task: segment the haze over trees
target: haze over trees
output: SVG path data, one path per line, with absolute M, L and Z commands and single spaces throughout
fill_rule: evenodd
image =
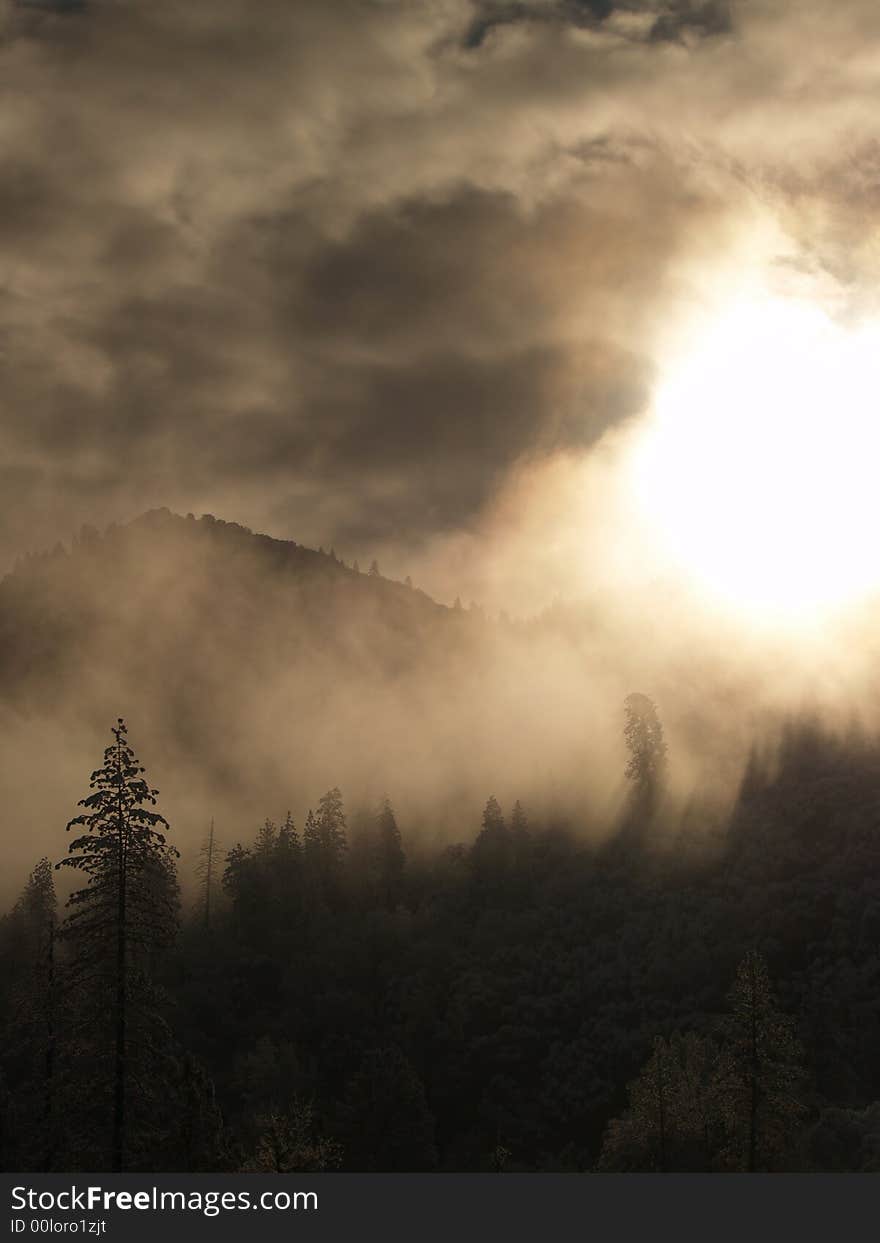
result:
M 246 531 L 167 517 L 119 534 L 84 533 L 78 548 L 26 567 L 0 586 L 0 620 L 30 666 L 4 666 L 11 693 L 38 712 L 41 690 L 97 687 L 88 714 L 112 685 L 146 712 L 136 754 L 120 719 L 67 838 L 67 810 L 42 826 L 38 840 L 16 834 L 21 890 L 0 923 L 0 1146 L 5 1169 L 358 1170 L 876 1170 L 880 1059 L 876 985 L 880 948 L 880 743 L 866 731 L 833 732 L 813 719 L 792 720 L 772 753 L 754 749 L 731 809 L 723 816 L 676 803 L 671 787 L 677 752 L 662 696 L 622 695 L 588 739 L 576 735 L 577 781 L 615 792 L 612 815 L 599 833 L 592 804 L 530 798 L 530 766 L 510 739 L 529 730 L 528 713 L 486 715 L 471 675 L 487 621 L 441 609 L 411 587 L 347 570 L 338 561 L 269 540 L 258 556 L 283 565 L 277 599 Z M 387 697 L 386 682 L 375 677 L 367 701 L 359 662 L 375 661 L 410 694 L 413 661 L 469 674 L 446 743 L 476 738 L 468 713 L 479 715 L 481 746 L 468 762 L 488 772 L 479 795 L 439 790 L 434 805 L 403 797 L 415 753 L 406 742 L 424 701 Z M 157 558 L 143 558 L 144 596 L 125 567 L 180 531 L 213 615 L 187 597 L 186 635 L 204 622 L 203 642 L 187 662 L 161 612 L 182 607 Z M 324 731 L 344 751 L 355 735 L 368 752 L 360 784 L 344 781 L 301 740 Z M 296 745 L 279 758 L 288 701 L 271 696 L 272 671 L 290 657 L 300 673 Z M 134 596 L 117 616 L 100 611 L 91 594 L 111 549 Z M 246 620 L 256 641 L 245 676 L 236 665 L 223 685 L 217 653 Z M 229 612 L 217 611 L 224 576 L 208 572 L 218 548 L 224 575 L 239 556 L 244 590 L 229 589 Z M 63 581 L 71 585 L 69 610 L 26 632 Z M 152 714 L 159 683 L 179 714 L 168 736 Z M 41 781 L 77 793 L 56 771 L 48 745 L 41 753 Z M 327 640 L 328 602 L 339 592 L 340 628 Z M 244 814 L 229 790 L 248 788 L 257 810 Z M 153 600 L 152 628 L 137 624 L 137 606 Z M 187 669 L 186 686 L 157 676 L 170 667 Z M 261 708 L 241 709 L 249 677 Z M 390 702 L 402 715 L 400 730 L 385 724 Z M 304 677 L 309 663 L 323 662 L 321 683 Z M 505 750 L 503 765 L 490 737 L 496 725 Z M 370 609 L 377 628 L 357 631 Z M 122 640 L 127 617 L 138 643 Z M 215 711 L 191 712 L 200 698 Z
M 218 864 L 216 825 L 201 852 L 178 862 L 152 788 L 119 720 L 73 829 L 78 831 L 60 865 L 82 877 L 59 924 L 52 865 L 41 859 L 0 928 L 0 1010 L 3 1026 L 0 1133 L 6 1169 L 237 1169 L 258 1171 L 492 1169 L 768 1171 L 877 1168 L 871 1137 L 880 1089 L 873 983 L 880 941 L 880 842 L 865 818 L 880 771 L 879 751 L 793 730 L 778 772 L 751 769 L 730 827 L 711 849 L 694 854 L 686 837 L 653 844 L 621 827 L 619 848 L 579 840 L 557 824 L 530 822 L 519 801 L 507 811 L 492 796 L 460 845 L 410 854 L 389 797 L 349 818 L 340 789 L 332 788 L 307 812 L 301 833 L 290 810 L 223 852 L 221 881 L 206 904 L 206 878 Z M 179 912 L 177 866 L 189 873 L 188 897 Z M 813 811 L 836 808 L 818 833 Z
M 624 695 L 644 679 L 630 681 L 622 655 L 619 682 L 584 696 L 598 635 L 595 620 L 554 610 L 530 622 L 500 621 L 481 610 L 444 607 L 416 588 L 377 574 L 359 573 L 333 557 L 205 515 L 198 520 L 157 511 L 103 533 L 84 529 L 69 548 L 26 559 L 0 583 L 0 713 L 6 742 L 0 772 L 9 800 L 20 804 L 25 828 L 43 854 L 70 795 L 34 776 L 36 735 L 51 739 L 65 757 L 66 782 L 87 769 L 121 707 L 136 715 L 138 738 L 164 772 L 163 795 L 176 820 L 179 848 L 194 849 L 221 807 L 234 822 L 247 823 L 293 804 L 301 834 L 315 791 L 337 785 L 375 804 L 387 790 L 415 833 L 455 840 L 460 807 L 484 803 L 488 789 L 510 804 L 518 795 L 534 814 L 554 808 L 593 833 L 622 792 L 623 742 L 616 722 Z M 34 862 L 30 853 L 16 857 L 20 833 L 8 845 L 20 875 Z M 666 698 L 663 724 L 674 734 L 676 715 Z M 665 687 L 651 679 L 651 692 L 660 697 Z

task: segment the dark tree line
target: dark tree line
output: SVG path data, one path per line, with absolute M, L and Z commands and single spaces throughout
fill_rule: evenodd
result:
M 405 843 L 390 799 L 347 815 L 339 789 L 331 789 L 298 824 L 290 812 L 236 843 L 226 825 L 212 823 L 195 864 L 196 897 L 180 911 L 176 852 L 121 720 L 76 819 L 64 867 L 80 878 L 63 911 L 57 911 L 53 865 L 41 859 L 0 930 L 0 1142 L 5 1169 L 452 1170 L 762 1170 L 880 1168 L 880 1005 L 880 746 L 866 738 L 835 739 L 808 722 L 789 729 L 772 772 L 752 758 L 730 824 L 651 837 L 663 799 L 667 748 L 654 704 L 638 696 L 625 705 L 630 795 L 615 840 L 584 842 L 571 824 L 532 821 L 518 802 L 508 811 L 492 796 L 465 843 L 430 852 Z

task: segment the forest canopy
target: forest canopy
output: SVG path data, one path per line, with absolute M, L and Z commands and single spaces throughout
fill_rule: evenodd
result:
M 632 798 L 616 838 L 596 844 L 490 797 L 468 841 L 411 857 L 390 796 L 348 814 L 341 790 L 332 787 L 301 820 L 289 812 L 242 836 L 214 820 L 199 851 L 178 860 L 151 786 L 119 721 L 61 864 L 85 881 L 59 912 L 49 860 L 41 860 L 0 928 L 3 1155 L 5 1169 L 93 1168 L 227 1170 L 875 1170 L 880 1069 L 875 988 L 880 916 L 876 798 L 880 753 L 867 739 L 840 744 L 808 724 L 791 731 L 776 772 L 753 763 L 729 824 L 709 841 L 682 828 L 673 840 L 651 841 L 657 817 L 644 798 L 645 730 L 630 731 Z M 648 716 L 658 756 L 667 757 L 657 707 L 633 705 Z M 178 868 L 186 872 L 187 899 L 179 902 Z

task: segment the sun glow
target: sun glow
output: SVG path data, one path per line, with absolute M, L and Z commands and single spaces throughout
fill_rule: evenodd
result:
M 814 304 L 769 298 L 732 306 L 690 342 L 661 378 L 651 414 L 632 454 L 630 483 L 639 508 L 662 554 L 714 596 L 761 619 L 811 622 L 856 602 L 880 585 L 880 325 L 844 330 Z

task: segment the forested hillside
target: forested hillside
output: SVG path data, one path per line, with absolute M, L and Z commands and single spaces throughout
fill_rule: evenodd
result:
M 70 549 L 28 559 L 0 584 L 7 884 L 25 885 L 0 926 L 0 1145 L 5 1169 L 458 1170 L 875 1169 L 880 1163 L 880 750 L 871 732 L 802 716 L 758 739 L 743 773 L 724 711 L 690 712 L 686 681 L 665 701 L 635 691 L 616 701 L 599 619 L 558 608 L 529 625 L 487 620 L 478 609 L 443 608 L 414 587 L 212 518 L 182 519 L 161 511 L 101 535 L 85 529 Z M 741 775 L 728 802 L 695 785 L 686 799 L 673 786 L 691 737 Z M 120 714 L 132 708 L 133 747 Z
M 51 851 L 51 824 L 66 818 L 79 774 L 93 764 L 109 721 L 126 714 L 150 763 L 162 773 L 166 805 L 185 847 L 193 847 L 208 813 L 257 822 L 268 805 L 303 806 L 317 789 L 341 784 L 353 800 L 374 801 L 392 787 L 419 836 L 448 839 L 489 782 L 503 796 L 517 770 L 516 791 L 534 803 L 558 790 L 576 807 L 613 796 L 601 781 L 603 753 L 620 751 L 619 731 L 602 721 L 593 742 L 598 773 L 580 781 L 586 737 L 605 705 L 579 689 L 588 659 L 569 638 L 543 640 L 525 627 L 486 618 L 478 608 L 439 605 L 416 586 L 385 578 L 379 566 L 344 565 L 337 556 L 264 536 L 207 515 L 197 520 L 156 511 L 103 534 L 85 528 L 68 548 L 26 558 L 0 584 L 0 722 L 6 742 L 0 761 L 0 786 L 43 851 Z M 41 780 L 39 755 L 52 745 L 64 769 L 53 784 Z M 30 861 L 22 854 L 13 859 L 24 873 Z
M 179 909 L 172 848 L 120 722 L 66 862 L 98 861 L 66 910 L 56 910 L 50 863 L 40 863 L 2 930 L 4 1168 L 61 1168 L 121 1168 L 302 1170 L 877 1169 L 880 1085 L 880 834 L 880 752 L 858 737 L 841 744 L 810 725 L 791 730 L 773 774 L 752 765 L 730 826 L 709 836 L 686 833 L 658 848 L 634 770 L 628 822 L 618 836 L 596 846 L 490 798 L 464 843 L 413 860 L 389 799 L 348 823 L 341 792 L 332 788 L 301 821 L 278 813 L 259 828 L 221 839 L 212 825 L 199 858 L 176 862 L 197 893 Z M 121 1125 L 114 1095 L 119 973 L 113 799 L 122 784 L 129 792 L 133 915 L 125 935 L 127 1113 Z

